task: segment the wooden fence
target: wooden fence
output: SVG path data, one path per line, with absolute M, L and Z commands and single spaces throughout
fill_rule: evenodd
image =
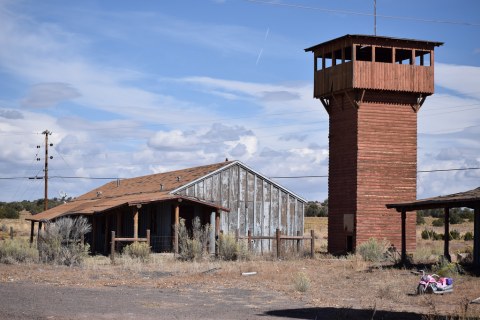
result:
M 299 231 L 297 231 L 297 236 L 290 236 L 281 234 L 280 229 L 276 228 L 275 236 L 252 236 L 251 230 L 248 229 L 247 236 L 239 236 L 239 232 L 237 228 L 235 235 L 236 240 L 245 239 L 248 241 L 248 250 L 251 251 L 253 250 L 252 245 L 253 240 L 276 240 L 276 257 L 279 258 L 281 257 L 281 242 L 290 240 L 292 241 L 296 241 L 296 251 L 299 252 L 301 251 L 301 244 L 302 240 L 310 240 L 310 257 L 314 259 L 315 247 L 315 235 L 314 230 L 310 230 L 310 236 L 301 236 Z
M 115 231 L 111 231 L 111 247 L 110 258 L 113 262 L 115 258 L 115 248 L 116 242 L 146 242 L 149 246 L 150 244 L 150 231 L 148 228 L 146 231 L 146 238 L 128 238 L 122 237 L 116 238 L 115 235 Z

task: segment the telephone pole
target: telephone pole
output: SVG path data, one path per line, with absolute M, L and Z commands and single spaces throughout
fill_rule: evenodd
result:
M 44 178 L 44 210 L 45 212 L 48 208 L 48 158 L 49 160 L 48 151 L 48 147 L 53 145 L 52 143 L 48 144 L 48 136 L 52 134 L 53 133 L 48 130 L 46 130 L 41 133 L 45 135 L 45 157 Z M 52 155 L 51 157 L 50 155 L 50 159 L 53 159 Z

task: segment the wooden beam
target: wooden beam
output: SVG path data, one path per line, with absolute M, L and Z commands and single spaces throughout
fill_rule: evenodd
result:
M 32 245 L 33 241 L 34 234 L 34 230 L 35 226 L 34 225 L 35 223 L 32 219 L 31 223 L 30 238 L 30 246 Z
M 174 238 L 174 253 L 177 254 L 179 253 L 179 223 L 180 219 L 179 218 L 179 212 L 180 204 L 178 203 L 176 203 L 175 210 L 175 219 Z
M 451 262 L 451 258 L 449 252 L 449 223 L 450 225 L 449 218 L 449 208 L 447 207 L 445 208 L 444 209 L 444 221 L 445 219 L 444 228 L 444 257 L 450 262 Z
M 403 209 L 401 213 L 401 260 L 403 264 L 405 264 L 407 260 L 406 249 L 406 211 Z
M 134 227 L 133 233 L 133 238 L 138 238 L 138 220 L 139 210 L 140 208 L 138 206 L 142 207 L 140 206 L 142 205 L 138 205 L 134 207 L 133 224 L 134 224 L 133 228 Z
M 321 102 L 328 114 L 330 114 L 330 100 L 329 100 L 325 98 L 321 97 L 320 100 Z

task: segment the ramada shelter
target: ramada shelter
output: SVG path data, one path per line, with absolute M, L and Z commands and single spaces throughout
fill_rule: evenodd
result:
M 238 232 L 238 236 L 245 236 L 249 230 L 253 236 L 274 236 L 277 228 L 284 234 L 291 235 L 303 234 L 306 200 L 238 161 L 226 161 L 220 163 L 126 179 L 120 179 L 108 183 L 76 198 L 72 201 L 30 217 L 31 225 L 31 241 L 33 241 L 36 223 L 40 231 L 42 224 L 67 216 L 75 217 L 82 216 L 86 217 L 92 226 L 92 230 L 85 239 L 90 245 L 92 253 L 108 253 L 112 232 L 115 231 L 115 237 L 138 239 L 146 237 L 149 229 L 151 249 L 155 252 L 168 252 L 175 249 L 175 225 L 179 224 L 179 219 L 184 219 L 187 227 L 191 226 L 193 219 L 198 217 L 202 224 L 210 223 L 213 234 Z M 257 252 L 271 251 L 272 243 L 268 239 L 254 242 L 252 246 Z

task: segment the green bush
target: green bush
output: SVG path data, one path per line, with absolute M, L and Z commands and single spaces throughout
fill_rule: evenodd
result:
M 433 226 L 438 227 L 444 226 L 444 220 L 443 218 L 440 218 L 433 220 L 432 223 Z
M 467 232 L 466 232 L 464 236 L 463 235 L 463 239 L 466 241 L 469 241 L 474 240 L 473 233 L 469 231 Z
M 18 263 L 22 263 L 37 262 L 39 257 L 37 248 L 31 248 L 29 242 L 19 239 L 14 239 L 12 240 L 8 239 L 4 241 L 0 241 L 0 263 L 11 264 Z
M 424 212 L 418 211 L 417 210 L 416 219 L 416 224 L 418 225 L 422 225 L 426 223 L 423 213 Z
M 457 230 L 453 230 L 449 232 L 450 236 L 449 239 L 452 240 L 460 240 L 461 236 L 460 237 L 460 232 Z
M 389 244 L 386 240 L 379 241 L 374 238 L 370 238 L 369 240 L 359 245 L 356 250 L 362 257 L 365 261 L 378 262 L 384 261 L 386 258 L 386 253 L 388 252 Z
M 145 242 L 133 242 L 132 244 L 128 245 L 123 248 L 122 254 L 126 255 L 132 258 L 137 258 L 141 260 L 142 261 L 148 261 L 148 260 L 150 256 L 150 246 Z
M 199 218 L 197 216 L 192 223 L 192 232 L 190 233 L 186 228 L 184 219 L 180 219 L 180 223 L 178 228 L 179 242 L 179 255 L 180 259 L 184 260 L 193 261 L 201 260 L 206 254 L 207 243 L 209 237 L 210 227 L 208 224 L 203 227 L 202 226 Z
M 39 236 L 38 243 L 39 256 L 41 261 L 47 263 L 51 263 L 70 266 L 73 265 L 80 265 L 88 255 L 89 251 L 89 246 L 83 244 L 81 240 L 86 233 L 90 232 L 91 227 L 86 218 L 80 217 L 73 219 L 68 217 L 59 219 L 54 222 L 47 222 L 45 230 L 41 231 Z
M 432 272 L 442 277 L 451 277 L 456 276 L 460 273 L 463 273 L 463 268 L 462 270 L 461 266 L 456 263 L 449 262 L 445 257 L 441 256 L 438 263 L 433 266 L 432 268 Z
M 459 224 L 463 223 L 463 219 L 461 218 L 460 214 L 456 212 L 452 212 L 451 214 L 450 212 L 449 220 L 450 224 Z
M 434 240 L 435 238 L 436 232 L 432 230 L 430 230 L 424 229 L 421 234 L 422 239 L 427 240 Z

